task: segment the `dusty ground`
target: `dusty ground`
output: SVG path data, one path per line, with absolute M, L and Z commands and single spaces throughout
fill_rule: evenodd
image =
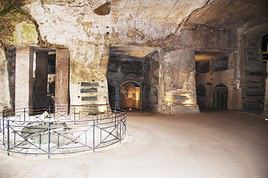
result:
M 51 159 L 27 157 L 19 157 L 13 155 L 9 157 L 4 154 L 0 154 L 0 177 L 3 178 L 104 178 L 153 178 L 180 178 L 196 177 L 213 178 L 221 177 L 228 178 L 268 178 L 268 122 L 263 117 L 252 114 L 228 112 L 209 112 L 211 113 L 191 114 L 185 114 L 174 117 L 168 116 L 154 115 L 146 113 L 130 113 L 128 121 L 128 139 L 126 143 L 110 149 L 98 152 L 90 153 L 86 153 L 65 157 Z

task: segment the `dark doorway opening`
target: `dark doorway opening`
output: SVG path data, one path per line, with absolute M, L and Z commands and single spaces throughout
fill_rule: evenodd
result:
M 33 107 L 34 109 L 41 108 L 47 108 L 49 107 L 53 108 L 55 104 L 55 88 L 56 66 L 56 52 L 55 50 L 43 49 L 35 49 L 33 52 L 33 94 L 32 92 L 33 98 Z
M 268 60 L 267 58 L 268 50 L 268 34 L 267 34 L 263 36 L 262 39 L 262 48 L 263 56 L 264 58 L 262 59 L 267 60 Z
M 204 85 L 199 85 L 196 87 L 197 97 L 197 103 L 199 107 L 200 110 L 202 110 L 206 108 L 206 90 Z
M 217 85 L 219 83 L 225 83 L 226 81 L 225 75 L 228 75 L 229 65 L 229 58 L 228 53 L 224 52 L 214 52 L 198 51 L 195 53 L 196 75 L 196 87 L 197 103 L 199 107 L 200 111 L 205 111 L 208 109 L 227 109 L 228 91 L 228 87 L 220 85 Z M 215 84 L 217 86 L 214 88 Z
M 227 109 L 228 97 L 228 89 L 224 84 L 220 84 L 218 85 L 214 88 L 213 97 L 213 108 L 215 109 L 219 109 L 223 110 Z

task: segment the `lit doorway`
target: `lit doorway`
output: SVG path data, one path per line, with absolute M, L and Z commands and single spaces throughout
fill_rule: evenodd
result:
M 141 108 L 142 99 L 141 96 L 141 86 L 139 83 L 130 81 L 131 82 L 126 82 L 122 84 L 121 83 L 120 90 L 120 108 L 131 110 L 140 110 Z

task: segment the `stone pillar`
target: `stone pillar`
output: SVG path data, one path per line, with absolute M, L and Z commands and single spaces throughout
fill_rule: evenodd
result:
M 265 92 L 264 105 L 264 114 L 266 114 L 267 116 L 268 112 L 268 78 L 266 78 Z M 268 73 L 268 62 L 266 62 L 266 70 Z
M 199 112 L 199 110 L 196 99 L 195 73 L 194 51 L 190 49 L 184 49 L 182 50 L 178 50 L 167 53 L 163 56 L 163 60 L 161 60 L 160 75 L 160 93 L 161 101 L 160 105 L 161 105 L 159 112 L 170 114 L 182 113 L 193 112 Z
M 15 80 L 15 109 L 32 107 L 32 60 L 30 49 L 29 47 L 18 47 L 16 50 L 16 61 Z
M 10 107 L 10 97 L 9 88 L 8 77 L 7 62 L 4 49 L 0 48 L 0 110 L 1 112 L 4 107 Z
M 69 50 L 64 48 L 60 48 L 62 49 L 56 49 L 56 69 L 55 88 L 55 104 L 58 105 L 68 106 L 69 104 L 69 65 L 70 57 Z
M 241 72 L 242 70 L 241 63 L 240 59 L 241 61 L 240 53 L 238 51 L 234 51 L 230 56 L 230 60 L 233 60 L 234 66 L 234 75 L 232 83 L 233 87 L 232 99 L 231 103 L 232 103 L 231 107 L 227 109 L 239 110 L 242 110 L 242 97 L 241 80 Z

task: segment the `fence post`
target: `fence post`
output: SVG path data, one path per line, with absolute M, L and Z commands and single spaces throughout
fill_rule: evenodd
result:
M 48 158 L 50 158 L 50 149 L 51 135 L 50 130 L 51 130 L 50 126 L 50 122 L 48 122 Z
M 117 112 L 115 112 L 115 126 L 116 128 L 117 120 Z
M 10 152 L 10 125 L 8 124 L 10 124 L 8 119 L 7 121 L 7 154 L 10 155 L 9 150 Z
M 127 134 L 127 122 L 126 117 L 127 117 L 125 113 L 124 115 L 124 120 L 125 124 L 124 131 L 125 137 Z
M 98 122 L 98 118 L 99 112 L 97 110 L 97 124 Z
M 4 116 L 3 114 L 2 125 L 2 134 L 3 138 L 2 136 L 3 141 L 3 145 L 5 145 L 5 127 L 4 123 L 5 121 Z
M 85 144 L 87 147 L 88 141 L 87 134 L 87 130 L 85 130 Z
M 119 129 L 120 138 L 119 136 L 120 142 L 121 143 L 122 138 L 121 133 L 122 135 L 121 129 L 122 121 L 121 117 L 119 121 L 120 129 L 119 127 L 120 131 Z
M 13 144 L 16 145 L 16 136 L 17 132 L 15 131 L 14 131 Z
M 93 120 L 93 151 L 95 151 L 95 120 Z
M 4 118 L 4 111 L 2 111 L 1 115 L 2 113 L 2 117 L 0 117 L 0 130 L 0 134 L 2 131 L 2 120 L 1 120 L 2 119 Z
M 50 117 L 51 110 L 50 112 L 51 109 L 49 105 L 48 112 L 48 117 L 50 121 L 51 115 Z
M 26 119 L 26 111 L 24 107 L 23 111 L 24 123 Z
M 59 138 L 59 133 L 57 133 L 57 146 L 58 150 L 60 146 L 60 140 L 59 142 L 60 136 Z
M 54 116 L 53 120 L 56 120 L 56 106 L 54 104 L 54 108 L 53 113 L 54 111 L 53 116 Z
M 42 137 L 40 132 L 39 137 L 39 148 L 41 148 L 42 140 L 41 141 Z
M 76 115 L 76 107 L 74 105 L 74 123 L 75 125 Z

